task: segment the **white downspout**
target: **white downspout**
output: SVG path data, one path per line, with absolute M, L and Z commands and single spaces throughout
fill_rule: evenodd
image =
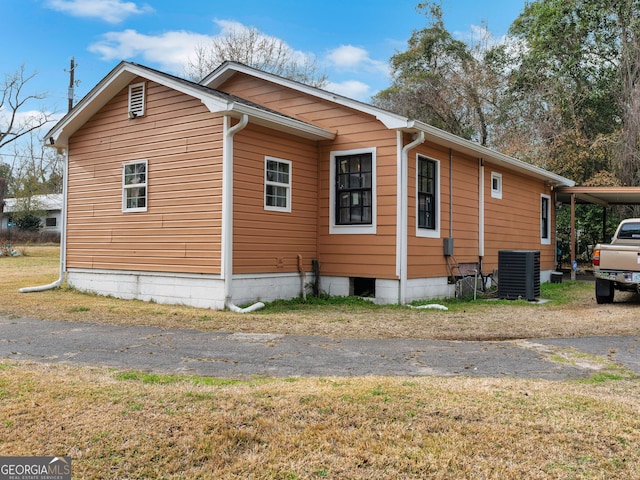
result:
M 485 255 L 485 190 L 484 186 L 485 172 L 484 162 L 481 157 L 479 160 L 479 226 L 479 237 L 478 256 L 482 259 Z
M 399 304 L 403 306 L 406 302 L 406 286 L 408 278 L 408 196 L 409 189 L 408 184 L 408 151 L 425 142 L 425 133 L 421 130 L 416 138 L 410 143 L 406 145 L 402 148 L 400 162 L 401 160 L 401 176 L 398 188 L 401 196 L 399 221 L 400 227 L 400 237 L 399 241 L 400 249 L 400 281 Z M 399 138 L 399 144 L 401 144 L 402 138 L 402 134 L 400 131 Z
M 67 203 L 68 181 L 68 146 L 65 150 L 63 168 L 63 185 L 61 221 L 60 254 L 60 261 L 59 278 L 55 281 L 46 285 L 20 288 L 19 293 L 27 293 L 44 291 L 59 287 L 64 281 L 66 266 L 66 242 L 67 220 Z
M 230 124 L 230 116 L 224 115 L 223 168 L 222 204 L 223 202 L 222 219 L 222 268 L 224 283 L 225 306 L 230 310 L 237 313 L 248 313 L 264 307 L 263 303 L 259 302 L 243 309 L 233 304 L 232 297 L 233 251 L 233 159 L 234 152 L 233 141 L 235 133 L 245 128 L 248 123 L 248 114 L 243 114 L 239 123 L 231 127 Z

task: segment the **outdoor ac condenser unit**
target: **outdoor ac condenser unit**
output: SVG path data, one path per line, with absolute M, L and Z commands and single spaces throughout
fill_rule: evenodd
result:
M 498 297 L 502 299 L 524 299 L 529 301 L 533 301 L 540 296 L 540 252 L 532 250 L 503 250 L 498 252 Z

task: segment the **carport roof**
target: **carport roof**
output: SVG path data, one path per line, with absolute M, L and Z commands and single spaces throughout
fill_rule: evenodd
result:
M 605 206 L 610 205 L 640 205 L 640 187 L 590 187 L 584 186 L 564 187 L 555 188 L 556 196 L 556 200 L 566 204 L 570 204 L 572 195 L 575 195 L 575 202 L 579 204 L 596 204 Z

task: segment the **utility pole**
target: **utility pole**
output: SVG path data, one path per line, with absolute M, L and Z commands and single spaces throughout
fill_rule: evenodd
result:
M 70 79 L 68 93 L 68 111 L 70 111 L 73 107 L 74 96 L 75 78 L 75 67 L 77 66 L 73 56 L 70 61 L 70 69 L 69 71 L 70 75 Z

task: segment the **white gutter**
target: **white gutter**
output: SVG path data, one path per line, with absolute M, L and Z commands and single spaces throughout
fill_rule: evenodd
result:
M 244 309 L 233 304 L 232 298 L 233 254 L 233 159 L 234 152 L 233 139 L 235 134 L 246 127 L 248 123 L 248 116 L 246 113 L 241 116 L 240 122 L 232 127 L 230 125 L 230 116 L 224 115 L 223 168 L 223 186 L 222 201 L 223 205 L 222 218 L 222 269 L 224 285 L 225 306 L 230 310 L 237 313 L 248 313 L 264 307 L 263 302 L 258 302 Z
M 63 168 L 63 184 L 62 207 L 62 211 L 61 213 L 62 219 L 60 243 L 60 263 L 59 278 L 55 281 L 47 285 L 20 288 L 19 293 L 27 293 L 44 291 L 59 287 L 64 281 L 66 266 L 66 249 L 67 203 L 68 181 L 68 148 L 65 150 Z
M 400 273 L 399 304 L 403 306 L 406 302 L 406 286 L 408 278 L 408 211 L 408 194 L 409 190 L 408 181 L 408 151 L 425 142 L 425 132 L 420 131 L 414 141 L 404 146 L 401 151 L 400 160 L 400 167 L 401 177 L 398 183 L 398 193 L 401 197 L 400 204 L 400 209 L 397 233 L 400 237 L 398 241 L 400 251 L 399 252 Z M 402 145 L 402 132 L 398 133 L 398 145 Z

